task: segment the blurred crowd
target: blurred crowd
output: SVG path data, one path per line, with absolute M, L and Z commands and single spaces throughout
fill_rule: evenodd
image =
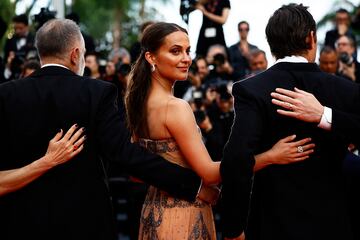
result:
M 198 125 L 201 130 L 206 148 L 214 161 L 220 161 L 222 157 L 222 151 L 230 132 L 234 115 L 231 87 L 234 82 L 240 81 L 266 70 L 268 66 L 267 57 L 264 51 L 248 41 L 248 34 L 251 29 L 249 23 L 245 21 L 239 22 L 236 29 L 240 40 L 232 46 L 226 46 L 222 30 L 222 26 L 226 21 L 230 8 L 228 1 L 221 1 L 225 4 L 212 5 L 208 3 L 198 7 L 209 20 L 204 22 L 200 34 L 195 57 L 189 70 L 188 81 L 177 81 L 173 90 L 176 97 L 182 98 L 188 102 L 192 108 Z M 357 36 L 355 32 L 360 30 L 360 9 L 353 17 L 346 9 L 339 9 L 336 13 L 334 21 L 334 28 L 327 31 L 325 39 L 318 39 L 320 51 L 318 62 L 321 70 L 341 77 L 346 81 L 360 82 L 360 65 L 357 59 Z M 34 38 L 35 32 L 31 32 L 27 14 L 14 16 L 9 26 L 0 18 L 0 37 L 4 37 L 7 28 L 12 28 L 13 34 L 6 39 L 0 64 L 0 83 L 25 77 L 41 67 L 34 44 Z M 103 81 L 109 81 L 116 85 L 118 90 L 119 114 L 125 119 L 125 112 L 123 102 L 124 92 L 126 88 L 128 75 L 141 50 L 139 41 L 135 42 L 129 49 L 122 47 L 110 50 L 106 56 L 98 51 L 98 46 L 91 36 L 83 33 L 87 50 L 85 58 L 86 64 L 84 75 Z M 141 206 L 146 188 L 143 184 L 135 183 L 126 194 L 114 192 L 116 202 L 122 197 L 128 200 L 130 207 L 126 210 L 140 213 Z M 65 16 L 79 23 L 79 16 L 75 13 L 71 13 Z M 153 23 L 153 21 L 141 23 L 139 37 L 146 27 Z M 134 223 L 128 225 L 135 225 L 133 236 L 137 236 L 136 222 L 139 218 L 134 215 Z M 357 152 L 357 143 L 349 147 L 351 151 Z M 220 19 L 215 18 L 211 15 L 217 15 Z M 119 179 L 117 175 L 113 179 Z

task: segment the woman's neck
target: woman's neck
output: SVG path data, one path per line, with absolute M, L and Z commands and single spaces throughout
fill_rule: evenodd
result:
M 172 96 L 173 82 L 167 79 L 162 78 L 159 76 L 154 74 L 152 77 L 152 88 L 154 89 L 158 89 L 159 91 L 163 91 L 165 93 L 171 94 Z

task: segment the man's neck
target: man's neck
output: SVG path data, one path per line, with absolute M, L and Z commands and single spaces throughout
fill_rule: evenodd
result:
M 69 68 L 68 64 L 64 61 L 60 60 L 62 59 L 54 58 L 42 58 L 40 62 L 41 64 L 41 66 L 48 65 L 60 65 L 65 67 L 69 69 Z

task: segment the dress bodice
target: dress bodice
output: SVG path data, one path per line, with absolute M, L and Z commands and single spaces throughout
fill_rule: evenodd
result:
M 175 164 L 179 165 L 183 167 L 190 168 L 179 148 L 179 147 L 174 138 L 169 138 L 156 140 L 141 138 L 138 141 L 140 146 L 141 146 L 147 149 L 151 152 L 157 154 L 161 156 L 165 159 Z

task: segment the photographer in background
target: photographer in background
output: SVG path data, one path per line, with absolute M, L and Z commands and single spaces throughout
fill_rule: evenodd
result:
M 352 38 L 345 35 L 340 37 L 339 38 L 335 44 L 336 50 L 338 54 L 339 62 L 339 67 L 338 71 L 340 75 L 355 82 L 359 83 L 360 81 L 360 65 L 358 61 L 353 57 L 355 50 L 356 52 L 355 44 Z
M 185 92 L 182 97 L 185 101 L 189 102 L 189 103 L 193 101 L 194 97 L 194 92 L 197 91 L 202 91 L 201 86 L 202 88 L 202 79 L 201 79 L 199 74 L 198 73 L 198 68 L 196 64 L 196 58 L 192 63 L 189 69 L 188 78 L 188 85 L 184 90 Z
M 12 21 L 14 30 L 14 33 L 12 37 L 6 40 L 4 48 L 4 61 L 5 67 L 4 76 L 5 80 L 10 80 L 18 78 L 21 72 L 21 67 L 24 62 L 28 58 L 28 54 L 33 54 L 36 58 L 36 50 L 34 46 L 34 35 L 30 32 L 29 28 L 28 19 L 27 15 L 22 14 L 13 17 Z
M 35 15 L 34 14 L 33 20 L 34 18 L 34 23 L 36 31 L 44 24 L 48 21 L 56 18 L 56 11 L 50 11 L 49 8 L 41 8 L 39 13 Z
M 200 0 L 196 2 L 195 8 L 199 10 L 203 13 L 203 19 L 202 24 L 199 35 L 196 50 L 196 55 L 205 56 L 210 46 L 216 44 L 220 44 L 226 47 L 223 29 L 223 24 L 225 24 L 229 15 L 230 11 L 230 4 L 229 0 Z
M 205 84 L 208 80 L 209 72 L 209 67 L 207 62 L 205 58 L 201 56 L 194 59 L 193 59 L 192 63 L 189 69 L 188 80 L 186 81 L 176 81 L 173 91 L 174 92 L 174 96 L 181 98 L 189 102 L 192 97 L 192 91 L 201 85 Z
M 212 132 L 210 135 L 209 133 L 205 135 L 207 140 L 206 142 L 206 146 L 212 159 L 219 162 L 222 157 L 223 149 L 228 139 L 231 129 L 233 122 L 234 115 L 233 106 L 233 98 L 229 91 L 227 84 L 221 84 L 216 87 L 216 100 L 212 105 L 207 108 L 207 114 L 212 124 Z
M 234 70 L 228 59 L 227 51 L 226 47 L 223 46 L 219 44 L 216 44 L 209 47 L 206 57 L 206 59 L 209 64 L 210 71 L 209 75 L 209 79 L 208 83 L 211 84 L 219 84 L 219 82 L 223 82 L 224 81 L 229 82 L 233 82 L 234 76 L 233 77 Z
M 329 46 L 335 48 L 336 41 L 342 36 L 346 36 L 350 38 L 354 41 L 354 44 L 356 42 L 356 38 L 350 26 L 351 24 L 351 18 L 350 14 L 346 9 L 340 8 L 340 9 L 336 11 L 335 19 L 335 28 L 326 32 L 325 41 L 324 45 Z M 355 51 L 352 57 L 356 58 L 357 55 Z
M 249 61 L 250 55 L 250 51 L 257 48 L 258 47 L 254 45 L 249 43 L 247 38 L 250 30 L 250 26 L 248 22 L 244 21 L 240 21 L 238 24 L 239 41 L 233 45 L 229 47 L 229 58 L 232 65 L 234 69 L 234 75 L 235 81 L 238 81 L 244 78 L 250 72 Z

